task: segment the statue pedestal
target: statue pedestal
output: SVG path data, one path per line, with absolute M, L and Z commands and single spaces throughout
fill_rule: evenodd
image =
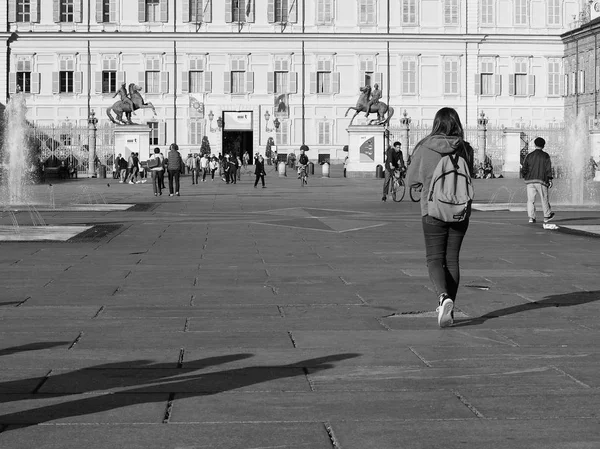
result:
M 124 125 L 116 128 L 114 132 L 115 138 L 115 156 L 119 154 L 126 159 L 128 159 L 129 155 L 134 152 L 139 153 L 139 161 L 146 161 L 150 156 L 150 148 L 149 144 L 150 136 L 150 128 L 146 125 Z
M 508 128 L 504 130 L 505 134 L 504 163 L 502 174 L 505 178 L 519 178 L 520 176 L 521 163 L 520 159 L 521 143 L 521 139 L 522 129 Z M 530 151 L 534 148 L 531 146 Z
M 350 126 L 347 130 L 349 135 L 348 156 L 347 168 L 346 169 L 347 177 L 352 177 L 375 178 L 376 166 L 384 164 L 385 152 L 385 148 L 384 127 L 375 125 L 356 125 Z

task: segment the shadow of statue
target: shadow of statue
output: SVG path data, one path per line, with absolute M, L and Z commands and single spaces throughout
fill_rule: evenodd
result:
M 544 308 L 557 307 L 567 307 L 581 305 L 593 302 L 600 300 L 600 291 L 582 291 L 576 292 L 546 296 L 543 300 L 516 305 L 493 311 L 479 317 L 464 319 L 455 319 L 452 327 L 462 327 L 482 324 L 488 320 L 510 315 Z
M 194 368 L 176 368 L 173 363 L 153 363 L 147 360 L 100 365 L 50 377 L 55 384 L 73 386 L 78 391 L 67 393 L 49 393 L 23 392 L 30 388 L 34 379 L 24 379 L 0 383 L 0 390 L 20 392 L 19 394 L 4 395 L 0 396 L 2 403 L 38 398 L 42 400 L 51 398 L 73 396 L 92 392 L 96 393 L 83 398 L 12 413 L 7 413 L 0 416 L 0 425 L 4 427 L 3 433 L 51 421 L 97 413 L 138 404 L 164 402 L 166 411 L 168 401 L 216 394 L 274 380 L 305 375 L 305 368 L 310 366 L 311 372 L 316 372 L 334 367 L 334 362 L 356 357 L 360 355 L 356 353 L 339 354 L 301 361 L 286 365 L 264 366 L 254 366 L 203 373 L 196 372 L 206 368 L 252 357 L 252 354 L 241 353 L 186 362 Z M 102 378 L 101 388 L 76 388 L 83 375 L 92 375 L 96 370 L 116 370 L 133 370 L 143 371 L 143 386 L 137 376 L 107 376 Z M 119 388 L 119 392 L 110 392 L 114 388 Z M 136 388 L 122 389 L 133 385 Z M 100 385 L 92 381 L 90 385 Z
M 73 341 L 60 341 L 58 342 L 41 342 L 31 343 L 23 345 L 11 347 L 0 349 L 0 356 L 4 356 L 22 352 L 33 351 L 47 349 L 59 346 L 66 346 L 70 345 Z

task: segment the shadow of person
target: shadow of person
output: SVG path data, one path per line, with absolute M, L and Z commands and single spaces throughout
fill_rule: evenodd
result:
M 521 304 L 493 311 L 479 317 L 466 319 L 455 320 L 452 327 L 461 327 L 475 325 L 479 325 L 487 321 L 487 320 L 538 309 L 554 307 L 565 307 L 581 305 L 593 302 L 600 300 L 600 291 L 580 291 L 576 292 L 554 295 L 550 295 L 539 301 Z
M 17 353 L 29 351 L 42 350 L 64 345 L 70 345 L 73 341 L 63 341 L 59 342 L 41 342 L 31 343 L 23 345 L 11 347 L 0 349 L 0 356 L 4 356 Z
M 55 420 L 98 413 L 138 404 L 164 402 L 166 411 L 168 399 L 172 400 L 211 395 L 279 379 L 305 375 L 305 368 L 310 368 L 312 373 L 332 368 L 334 362 L 356 357 L 361 354 L 355 353 L 346 353 L 305 360 L 286 365 L 244 367 L 208 373 L 184 374 L 197 371 L 210 365 L 202 360 L 187 362 L 199 368 L 188 369 L 184 368 L 166 370 L 160 375 L 156 375 L 155 381 L 144 379 L 146 385 L 130 389 L 91 395 L 85 398 L 62 402 L 28 410 L 0 415 L 0 425 L 5 426 L 4 432 L 10 431 Z M 72 395 L 77 393 L 21 395 L 14 400 L 19 400 Z M 75 375 L 81 376 L 83 369 L 70 373 L 64 374 L 64 382 L 76 381 Z M 237 357 L 246 358 L 247 354 L 225 356 L 221 359 L 229 357 L 233 360 Z M 108 389 L 102 384 L 102 391 Z

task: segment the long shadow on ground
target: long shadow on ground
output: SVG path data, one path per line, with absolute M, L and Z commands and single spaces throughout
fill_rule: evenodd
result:
M 593 302 L 600 300 L 600 291 L 585 292 L 579 291 L 570 293 L 548 296 L 539 301 L 521 304 L 493 311 L 479 317 L 468 319 L 455 320 L 452 327 L 462 327 L 482 324 L 488 320 L 510 315 L 544 308 L 555 307 L 565 307 L 581 305 Z

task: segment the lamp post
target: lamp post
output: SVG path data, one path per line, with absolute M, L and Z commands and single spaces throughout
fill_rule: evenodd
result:
M 97 126 L 98 120 L 95 116 L 95 112 L 92 110 L 88 118 L 88 138 L 89 160 L 89 171 L 90 177 L 97 177 L 96 172 L 96 144 Z
M 273 122 L 275 129 L 278 129 L 280 125 L 280 122 L 278 118 L 276 117 Z
M 479 163 L 485 163 L 486 157 L 486 140 L 487 126 L 488 120 L 485 116 L 485 114 L 482 110 L 478 119 L 478 129 L 477 133 L 478 137 L 478 153 L 477 157 Z
M 401 128 L 401 144 L 404 149 L 407 156 L 407 161 L 413 155 L 409 153 L 409 139 L 411 119 L 408 115 L 407 111 L 404 109 L 403 116 L 400 120 Z
M 214 119 L 214 114 L 212 110 L 210 110 L 208 115 L 209 123 L 209 129 L 212 133 L 220 131 L 223 125 L 221 117 L 217 118 L 217 128 L 213 128 L 212 124 Z
M 269 133 L 273 132 L 273 128 L 269 128 L 270 112 L 267 110 L 264 115 L 265 123 L 265 132 Z

